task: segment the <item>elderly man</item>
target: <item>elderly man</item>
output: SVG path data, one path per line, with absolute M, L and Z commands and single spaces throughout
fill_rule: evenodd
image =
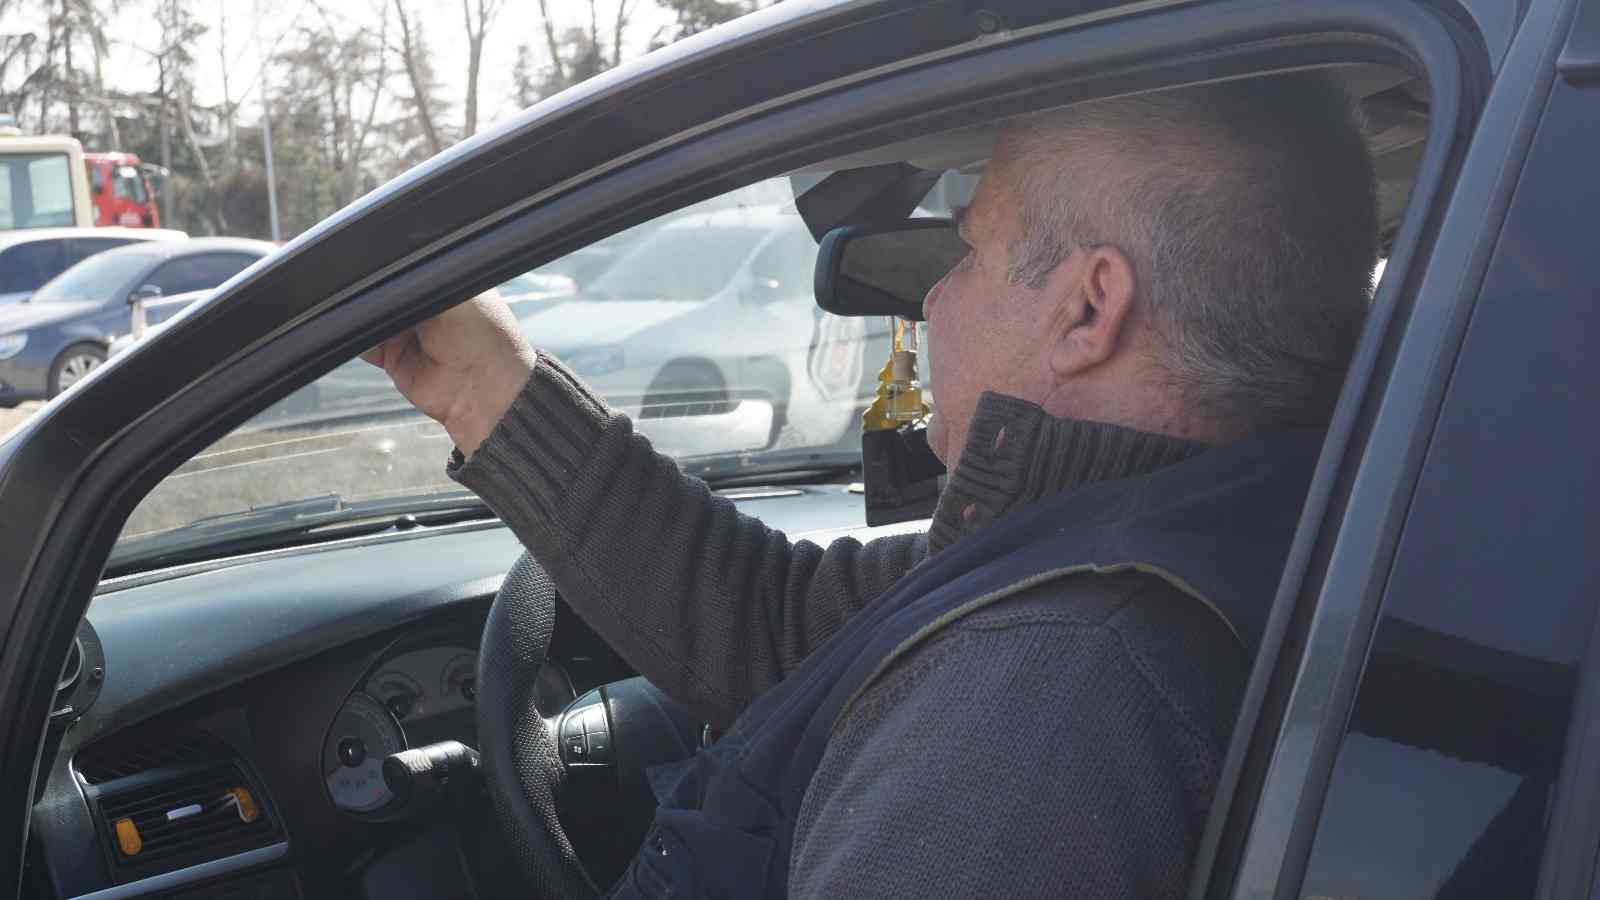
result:
M 1348 100 L 1320 75 L 1294 74 L 1096 102 L 1027 117 L 1006 127 L 959 230 L 971 250 L 924 301 L 939 404 L 930 441 L 953 472 L 928 533 L 819 547 L 767 529 L 680 472 L 554 359 L 529 347 L 502 304 L 480 297 L 370 351 L 408 398 L 447 429 L 459 449 L 449 472 L 489 501 L 551 575 L 565 599 L 641 673 L 730 733 L 666 802 L 656 829 L 619 890 L 623 896 L 752 895 L 1179 897 L 1203 827 L 1236 711 L 1320 443 L 1368 302 L 1377 247 L 1373 168 Z

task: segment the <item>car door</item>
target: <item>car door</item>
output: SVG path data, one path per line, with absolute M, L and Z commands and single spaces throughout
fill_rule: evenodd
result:
M 405 326 L 569 250 L 681 205 L 803 165 L 888 143 L 912 128 L 952 127 L 1112 91 L 1300 65 L 1308 58 L 1401 60 L 1427 74 L 1436 99 L 1426 154 L 1390 267 L 1307 510 L 1274 626 L 1280 638 L 1305 609 L 1314 661 L 1335 658 L 1367 637 L 1371 622 L 1345 610 L 1371 596 L 1347 582 L 1372 582 L 1389 569 L 1391 553 L 1357 552 L 1351 541 L 1391 542 L 1402 513 L 1393 502 L 1413 487 L 1433 420 L 1420 417 L 1447 347 L 1469 269 L 1442 254 L 1441 220 L 1483 223 L 1483 185 L 1462 183 L 1490 168 L 1496 183 L 1505 154 L 1469 161 L 1462 156 L 1487 74 L 1481 35 L 1431 5 L 1355 0 L 1334 10 L 1309 0 L 1135 6 L 1052 22 L 1043 4 L 1005 4 L 1004 15 L 968 16 L 963 8 L 890 0 L 873 4 L 777 6 L 686 49 L 683 45 L 546 102 L 505 127 L 450 151 L 298 238 L 266 265 L 45 410 L 0 447 L 0 505 L 41 511 L 11 521 L 0 542 L 0 843 L 21 847 L 28 821 L 31 778 L 54 679 L 119 527 L 145 491 L 190 456 L 261 409 Z M 1286 718 L 1261 705 L 1273 675 L 1286 670 L 1295 700 L 1344 686 L 1342 670 L 1316 669 L 1305 679 L 1293 645 L 1265 655 L 1240 728 L 1247 745 L 1272 749 L 1267 777 L 1219 795 L 1220 822 L 1237 815 L 1232 833 L 1253 838 L 1216 873 L 1240 872 L 1241 897 L 1295 891 L 1300 880 L 1284 866 L 1301 797 L 1322 797 L 1319 784 L 1291 765 L 1308 757 L 1298 747 L 1344 733 L 1326 701 Z M 1564 2 L 1536 0 L 1530 12 L 1553 30 Z M 1522 112 L 1513 88 L 1498 92 L 1506 116 Z M 0 874 L 14 884 L 15 860 L 0 853 Z M 703 90 L 711 76 L 725 90 Z
M 1600 266 L 1591 239 L 1600 227 L 1594 192 L 1570 190 L 1600 148 L 1600 93 L 1574 63 L 1561 64 L 1576 5 L 1534 2 L 1509 49 L 1458 184 L 1457 202 L 1427 260 L 1389 290 L 1417 292 L 1416 312 L 1392 365 L 1416 377 L 1392 381 L 1376 407 L 1368 453 L 1352 481 L 1344 526 L 1328 550 L 1322 593 L 1297 642 L 1306 648 L 1283 697 L 1282 717 L 1256 737 L 1266 776 L 1242 856 L 1231 897 L 1590 897 L 1599 832 L 1593 811 L 1597 793 L 1567 786 L 1600 783 L 1595 761 L 1569 752 L 1577 699 L 1600 684 L 1580 684 L 1580 668 L 1595 678 L 1600 525 L 1600 430 L 1592 410 L 1600 363 L 1592 345 L 1600 329 Z M 1600 4 L 1589 3 L 1589 72 L 1595 64 Z

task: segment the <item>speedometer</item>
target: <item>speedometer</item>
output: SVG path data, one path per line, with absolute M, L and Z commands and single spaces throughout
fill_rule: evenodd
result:
M 326 739 L 322 763 L 324 778 L 331 800 L 338 809 L 360 814 L 376 812 L 392 801 L 393 797 L 383 777 L 382 765 L 386 756 L 406 749 L 406 742 L 400 726 L 388 709 L 365 692 L 356 692 L 340 708 Z

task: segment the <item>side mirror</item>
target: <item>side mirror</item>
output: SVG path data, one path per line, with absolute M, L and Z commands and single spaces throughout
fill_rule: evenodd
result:
M 158 299 L 164 295 L 161 287 L 151 284 L 144 284 L 134 289 L 127 298 L 127 302 L 130 306 L 136 303 Z
M 944 218 L 918 218 L 883 226 L 843 226 L 826 234 L 819 245 L 814 286 L 817 303 L 824 311 L 843 316 L 895 316 L 914 321 L 922 321 L 922 303 L 928 292 L 969 252 L 967 246 L 959 239 L 952 221 Z

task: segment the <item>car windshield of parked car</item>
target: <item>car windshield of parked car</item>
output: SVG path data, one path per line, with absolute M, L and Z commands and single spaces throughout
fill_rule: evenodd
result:
M 141 271 L 149 266 L 155 257 L 139 253 L 107 253 L 94 256 L 70 268 L 43 286 L 31 296 L 30 302 L 37 304 L 94 302 L 104 303 Z
M 599 300 L 657 300 L 696 301 L 710 299 L 726 288 L 743 263 L 769 232 L 756 228 L 690 222 L 663 228 L 621 258 L 582 293 L 585 298 Z
M 685 470 L 716 482 L 727 479 L 859 478 L 861 417 L 873 398 L 891 345 L 888 319 L 835 317 L 818 309 L 809 284 L 817 247 L 794 211 L 794 183 L 785 178 L 754 185 L 617 233 L 539 269 L 569 290 L 510 307 L 532 345 L 560 359 Z M 471 499 L 445 474 L 453 443 L 441 427 L 414 411 L 379 369 L 355 358 L 276 403 L 185 463 L 156 487 L 130 517 L 113 559 L 113 567 L 138 568 L 127 560 L 172 558 L 170 548 L 278 528 L 308 527 L 345 517 L 428 510 Z M 138 341 L 120 341 L 119 352 L 144 352 Z M 769 290 L 743 284 L 746 274 Z

